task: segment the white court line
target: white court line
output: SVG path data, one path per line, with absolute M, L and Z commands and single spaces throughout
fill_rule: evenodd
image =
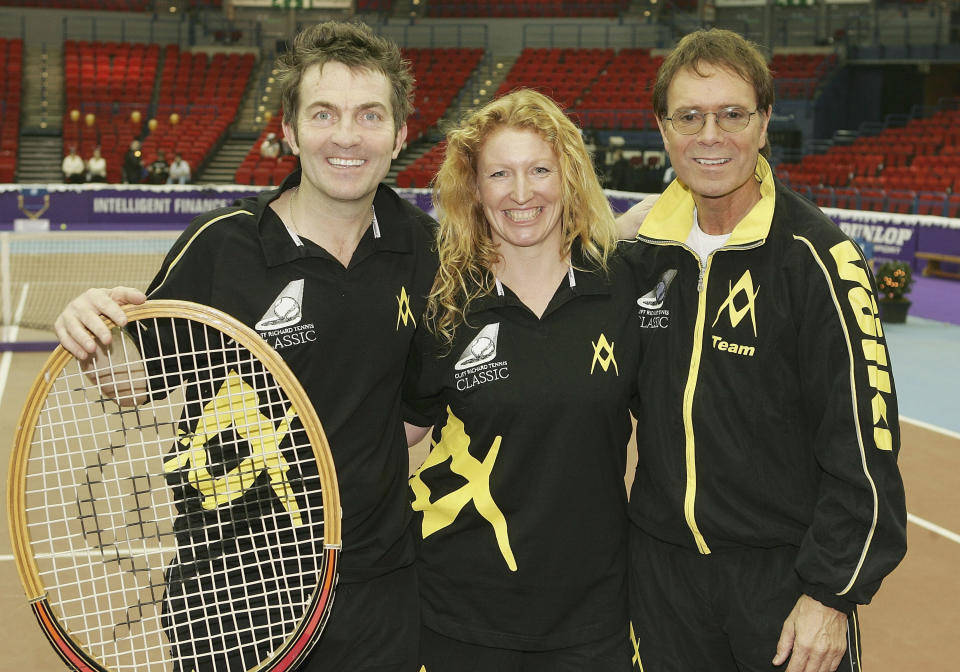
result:
M 2 402 L 3 393 L 5 389 L 12 360 L 13 353 L 10 351 L 5 351 L 0 358 L 0 402 Z M 9 335 L 9 331 L 7 331 L 7 335 Z
M 960 433 L 921 421 L 900 415 L 899 419 L 913 425 L 953 438 L 960 439 Z
M 70 552 L 46 553 L 37 554 L 35 559 L 42 560 L 77 558 L 81 558 L 88 561 L 95 560 L 111 561 L 120 558 L 126 559 L 135 557 L 139 558 L 158 554 L 166 556 L 174 555 L 178 552 L 176 547 L 159 547 L 148 549 L 136 549 L 122 554 L 115 551 L 111 552 L 103 552 L 91 549 L 84 551 Z M 14 561 L 14 556 L 7 554 L 0 554 L 0 561 Z
M 948 530 L 935 524 L 918 517 L 912 514 L 908 513 L 907 516 L 908 521 L 944 537 L 949 540 L 954 542 L 960 544 L 960 534 L 955 533 Z
M 16 340 L 19 329 L 19 325 L 22 319 L 27 294 L 29 287 L 29 283 L 25 283 L 22 289 L 19 302 L 11 324 L 4 329 L 4 337 L 8 342 Z M 0 358 L 0 402 L 2 402 L 3 394 L 5 390 L 12 361 L 13 351 L 5 351 Z
M 908 521 L 935 533 L 947 539 L 956 543 L 960 543 L 960 535 L 908 512 L 907 517 Z M 900 420 L 919 427 L 925 429 L 956 439 L 960 439 L 960 433 L 907 417 L 901 415 Z
M 960 544 L 960 535 L 947 529 L 912 514 L 908 513 L 906 520 L 956 543 Z M 960 439 L 960 433 L 958 433 L 910 418 L 901 415 L 899 420 L 955 438 Z M 9 364 L 7 358 L 13 353 L 5 352 L 0 367 L 0 399 L 2 399 L 2 393 L 5 386 L 7 371 Z M 13 555 L 0 555 L 0 562 L 14 561 Z M 17 324 L 19 322 L 19 316 L 22 312 L 23 305 L 22 300 L 18 312 Z

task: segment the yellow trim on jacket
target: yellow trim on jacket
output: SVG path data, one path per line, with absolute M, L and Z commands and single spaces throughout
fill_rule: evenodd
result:
M 710 554 L 711 550 L 699 528 L 695 512 L 697 489 L 696 441 L 693 423 L 693 405 L 698 386 L 706 311 L 706 301 L 710 264 L 713 254 L 728 248 L 754 247 L 763 243 L 769 234 L 775 207 L 775 187 L 771 168 L 763 156 L 758 156 L 755 177 L 760 184 L 761 198 L 736 226 L 724 246 L 710 255 L 704 269 L 701 265 L 701 277 L 691 356 L 684 392 L 682 414 L 685 438 L 686 485 L 684 500 L 684 517 L 701 554 Z M 694 199 L 691 189 L 676 178 L 656 202 L 641 226 L 638 237 L 667 242 L 685 244 L 693 225 Z
M 662 240 L 668 240 L 682 243 L 686 241 L 692 227 L 694 205 L 693 194 L 689 187 L 676 178 L 662 194 L 644 220 L 639 231 L 639 236 Z M 770 166 L 762 156 L 758 156 L 755 177 L 760 183 L 761 199 L 736 226 L 725 246 L 735 246 L 753 243 L 764 240 L 768 235 L 772 221 L 775 203 L 773 175 Z

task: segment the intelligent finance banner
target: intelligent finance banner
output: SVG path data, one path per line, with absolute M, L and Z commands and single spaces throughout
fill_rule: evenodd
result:
M 253 186 L 225 185 L 146 186 L 142 185 L 52 185 L 0 185 L 0 230 L 7 231 L 154 230 L 183 230 L 195 216 L 211 210 L 231 205 L 238 199 L 261 192 L 262 188 Z M 960 219 L 930 216 L 885 213 L 824 208 L 825 213 L 876 260 L 899 259 L 912 262 L 916 251 L 938 251 L 960 255 Z M 428 189 L 398 189 L 402 196 L 431 215 L 436 215 Z M 608 190 L 608 197 L 615 212 L 623 212 L 646 195 Z

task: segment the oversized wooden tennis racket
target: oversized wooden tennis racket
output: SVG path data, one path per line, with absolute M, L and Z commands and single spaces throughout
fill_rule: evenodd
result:
M 41 627 L 60 656 L 73 670 L 220 672 L 289 670 L 302 660 L 319 636 L 332 606 L 340 544 L 340 504 L 332 457 L 312 403 L 280 357 L 250 329 L 221 311 L 179 301 L 152 301 L 126 310 L 130 322 L 124 330 L 115 328 L 112 346 L 85 368 L 61 347 L 50 356 L 35 383 L 20 419 L 10 465 L 8 507 L 15 559 L 29 600 Z

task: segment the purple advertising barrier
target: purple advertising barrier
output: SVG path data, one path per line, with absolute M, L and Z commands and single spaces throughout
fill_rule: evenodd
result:
M 231 205 L 235 200 L 258 193 L 265 188 L 235 185 L 181 186 L 110 185 L 54 185 L 0 185 L 0 230 L 35 231 L 140 229 L 145 230 L 184 229 L 193 217 L 214 209 Z M 435 214 L 429 189 L 404 189 L 399 191 L 403 197 L 426 212 Z
M 643 193 L 639 193 L 616 191 L 604 190 L 607 196 L 612 208 L 615 213 L 621 213 L 626 211 L 632 206 L 647 196 L 649 194 Z
M 0 185 L 0 230 L 29 231 L 136 229 L 182 229 L 197 215 L 213 209 L 230 205 L 237 199 L 258 192 L 258 187 L 225 185 L 209 186 L 187 185 L 149 186 L 139 185 L 60 185 Z
M 960 237 L 957 230 L 952 228 L 931 226 L 920 229 L 917 250 L 925 252 L 938 252 L 947 254 L 960 256 Z
M 406 200 L 436 219 L 436 210 L 432 202 L 431 189 L 404 188 L 395 190 Z
M 956 228 L 929 226 L 921 229 L 917 247 L 917 251 L 928 252 L 935 252 L 952 255 L 960 256 L 960 234 Z M 960 273 L 960 264 L 952 264 L 945 262 L 940 263 L 942 270 L 955 273 Z M 916 270 L 922 271 L 927 262 L 923 260 L 917 260 L 914 264 Z
M 917 251 L 955 253 L 960 255 L 960 219 L 925 215 L 911 215 L 832 209 L 823 210 L 849 235 L 860 243 L 866 242 L 872 249 L 872 257 L 877 264 L 887 260 L 901 260 L 909 262 L 915 270 L 921 271 L 926 262 L 915 258 Z
M 183 229 L 193 217 L 205 212 L 232 204 L 235 200 L 262 191 L 262 187 L 233 185 L 173 185 L 157 186 L 135 185 L 0 185 L 0 230 L 31 231 L 138 229 L 144 230 Z M 867 255 L 878 261 L 899 259 L 911 262 L 917 267 L 914 257 L 916 250 L 960 253 L 960 219 L 930 216 L 895 214 L 825 208 L 824 212 L 842 229 L 863 247 Z M 436 216 L 429 189 L 397 189 L 404 198 L 429 214 Z M 641 193 L 606 191 L 614 212 L 623 212 L 647 195 Z
M 866 257 L 878 263 L 891 260 L 913 261 L 916 250 L 919 231 L 916 223 L 905 220 L 906 215 L 893 215 L 884 213 L 823 208 L 824 212 L 849 236 L 863 249 Z

